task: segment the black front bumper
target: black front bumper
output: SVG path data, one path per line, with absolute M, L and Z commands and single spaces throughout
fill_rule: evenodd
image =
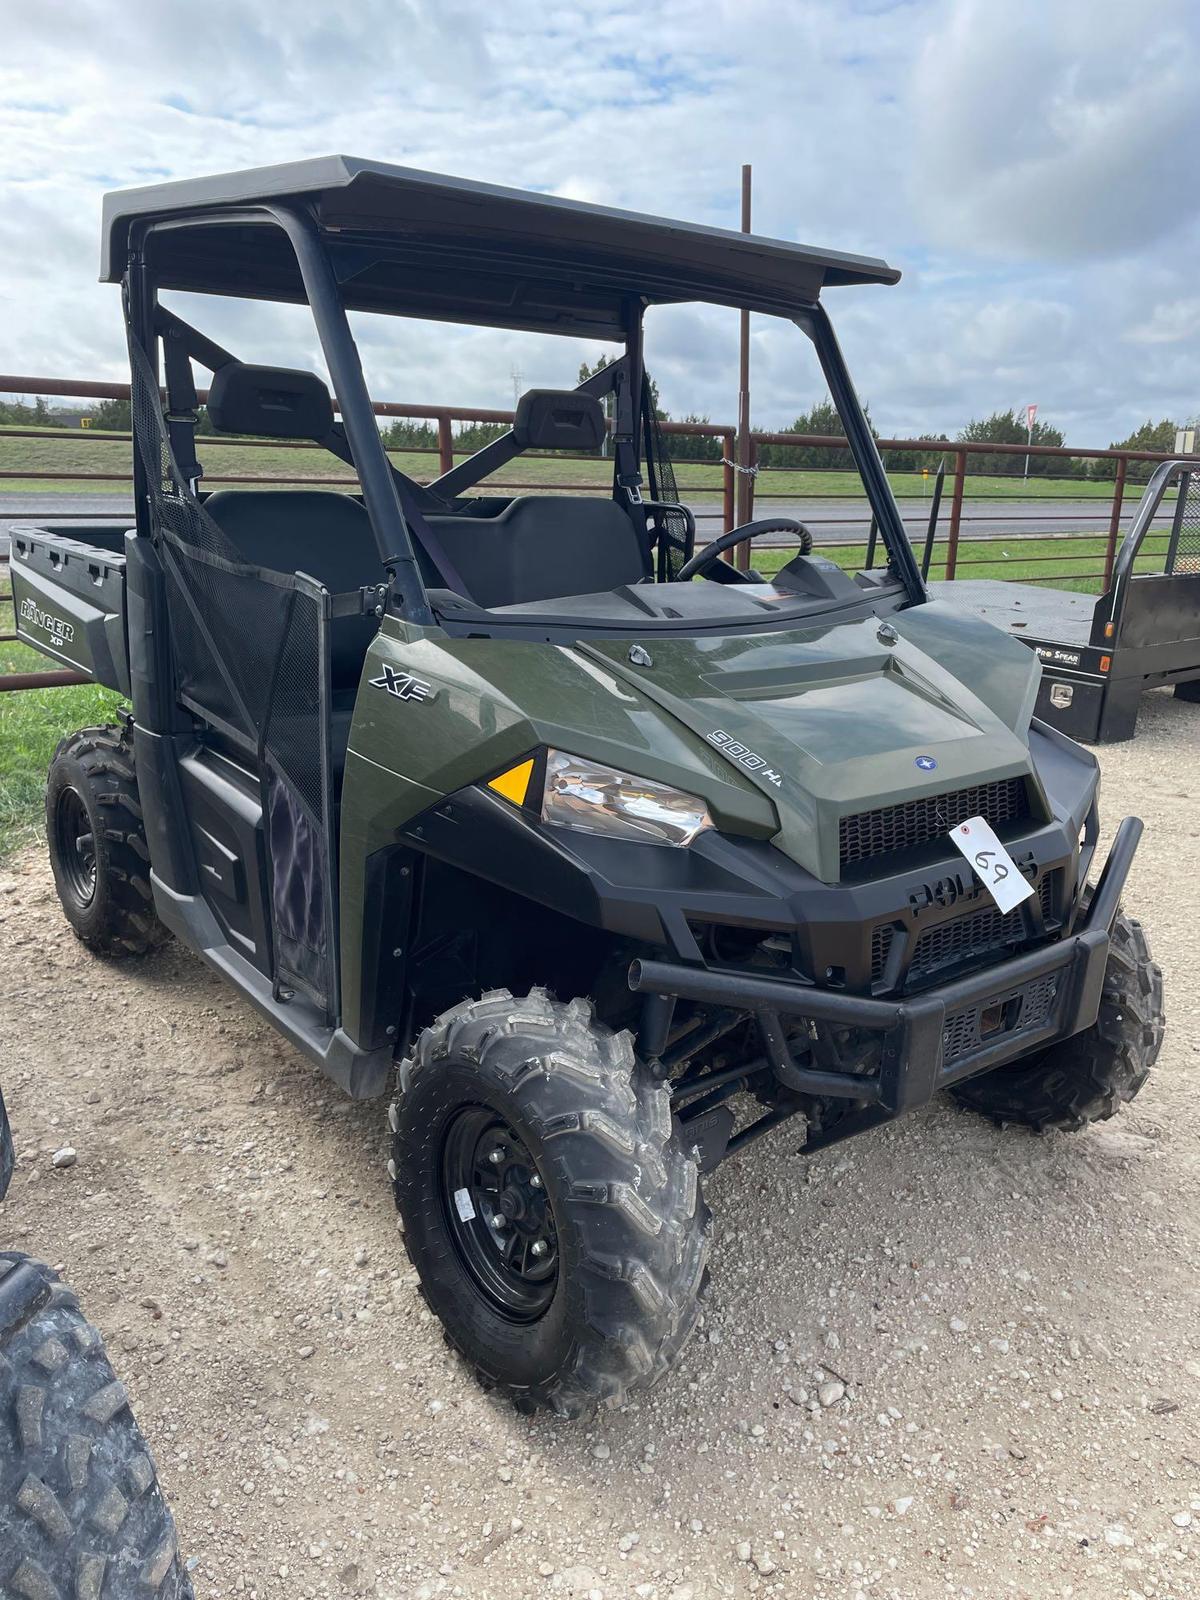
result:
M 1086 913 L 1073 935 L 909 998 L 892 1001 L 865 997 L 747 973 L 698 968 L 650 960 L 633 962 L 628 981 L 634 991 L 747 1010 L 757 1016 L 769 1060 L 781 1082 L 799 1092 L 857 1101 L 864 1110 L 849 1132 L 924 1104 L 940 1089 L 1003 1064 L 1053 1040 L 1070 1036 L 1091 1026 L 1098 1014 L 1113 925 L 1121 894 L 1144 826 L 1139 819 L 1126 818 L 1120 825 Z M 882 1037 L 878 1070 L 868 1075 L 807 1070 L 791 1059 L 783 1018 L 805 1019 L 876 1032 Z

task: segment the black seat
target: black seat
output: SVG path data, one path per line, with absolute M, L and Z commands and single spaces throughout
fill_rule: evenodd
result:
M 641 581 L 649 572 L 649 563 L 634 524 L 614 500 L 580 496 L 529 496 L 512 500 L 496 517 L 426 516 L 465 583 L 471 599 L 482 607 L 491 608 L 608 590 Z M 426 570 L 426 582 L 436 584 L 439 580 Z
M 248 563 L 285 573 L 302 572 L 322 583 L 331 593 L 343 593 L 382 581 L 383 574 L 378 549 L 367 513 L 358 502 L 340 493 L 323 490 L 267 490 L 259 491 L 217 491 L 206 499 L 204 508 Z M 356 689 L 367 648 L 377 629 L 376 618 L 364 614 L 333 618 L 330 625 L 331 672 L 334 691 Z

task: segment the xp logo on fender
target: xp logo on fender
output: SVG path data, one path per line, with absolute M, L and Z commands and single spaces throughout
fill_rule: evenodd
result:
M 403 671 L 398 671 L 389 664 L 383 663 L 381 676 L 369 679 L 370 685 L 383 689 L 392 696 L 405 700 L 426 702 L 434 698 L 436 692 L 429 683 Z
M 914 759 L 914 765 L 920 770 L 924 772 L 929 772 L 935 770 L 938 765 L 937 759 L 929 755 L 920 755 Z

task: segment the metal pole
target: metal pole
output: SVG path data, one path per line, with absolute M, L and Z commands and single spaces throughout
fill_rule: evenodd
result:
M 743 308 L 739 314 L 739 372 L 736 504 L 736 525 L 742 525 L 752 520 L 750 414 L 750 313 Z M 741 231 L 748 234 L 751 229 L 752 168 L 748 163 L 741 167 Z M 747 570 L 750 562 L 750 548 L 747 542 L 737 545 L 734 554 L 734 563 L 740 570 Z
M 870 521 L 864 570 L 873 570 L 878 534 L 878 517 L 873 513 Z
M 1121 457 L 1117 464 L 1112 507 L 1105 555 L 1104 576 L 1104 586 L 1106 590 L 1111 584 L 1119 533 L 1127 466 L 1127 457 Z
M 945 581 L 953 581 L 955 577 L 965 478 L 967 469 L 967 452 L 961 449 L 955 453 L 955 480 L 948 533 Z
M 936 476 L 921 566 L 922 578 L 928 578 L 935 541 L 945 475 L 945 460 L 944 455 L 940 461 Z
M 723 464 L 722 471 L 723 497 L 723 519 L 724 531 L 730 531 L 736 524 L 736 498 L 735 475 L 733 463 L 736 455 L 736 443 L 734 434 L 724 434 L 722 438 Z
M 454 464 L 452 416 L 447 412 L 438 416 L 439 476 L 452 471 Z

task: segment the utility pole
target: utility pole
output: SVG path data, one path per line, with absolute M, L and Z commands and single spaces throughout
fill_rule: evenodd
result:
M 752 519 L 752 492 L 750 422 L 750 313 L 742 308 L 740 315 L 738 420 L 736 463 L 736 524 L 741 525 Z M 741 169 L 741 231 L 748 234 L 751 229 L 752 167 L 744 163 Z M 737 545 L 734 553 L 736 566 L 742 570 L 748 569 L 750 561 L 749 542 Z

